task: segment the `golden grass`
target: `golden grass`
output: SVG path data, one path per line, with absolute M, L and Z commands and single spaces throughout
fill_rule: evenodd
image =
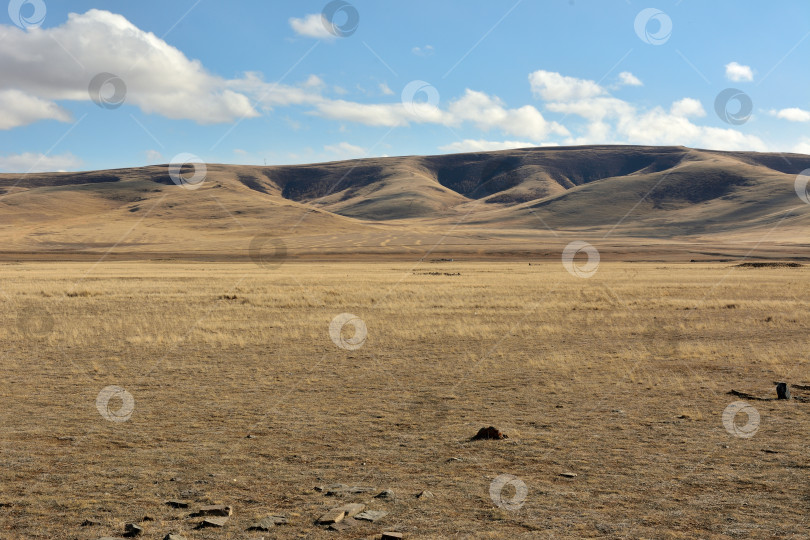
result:
M 342 483 L 395 489 L 399 500 L 390 504 L 359 494 L 354 499 L 391 513 L 381 523 L 360 526 L 349 538 L 397 528 L 416 538 L 469 537 L 496 538 L 766 538 L 806 532 L 809 403 L 755 402 L 762 424 L 750 440 L 731 436 L 721 422 L 731 388 L 772 397 L 774 380 L 807 384 L 809 269 L 739 269 L 727 264 L 682 265 L 603 263 L 592 279 L 573 278 L 559 263 L 532 265 L 512 263 L 290 263 L 271 271 L 249 264 L 115 263 L 98 264 L 30 263 L 0 265 L 1 413 L 3 464 L 0 481 L 0 523 L 1 538 L 93 538 L 122 535 L 124 522 L 153 517 L 145 526 L 151 539 L 179 529 L 190 538 L 258 538 L 269 533 L 245 533 L 254 519 L 272 513 L 288 514 L 292 520 L 269 537 L 341 538 L 312 524 L 321 512 L 339 503 L 312 490 L 318 484 Z M 193 531 L 186 512 L 162 505 L 172 497 L 234 505 L 234 516 L 222 531 Z M 356 351 L 338 348 L 329 337 L 329 322 L 340 313 L 357 314 L 369 328 L 366 343 Z M 97 393 L 113 384 L 132 394 L 136 406 L 128 422 L 107 422 L 96 409 Z M 505 472 L 519 477 L 529 489 L 524 506 L 512 511 L 498 507 L 489 496 L 490 482 Z M 468 442 L 481 426 L 495 425 L 510 436 L 506 441 Z M 433 500 L 415 500 L 421 489 L 435 493 Z M 101 520 L 101 527 L 79 527 L 88 518 Z M 431 270 L 461 276 L 423 275 Z

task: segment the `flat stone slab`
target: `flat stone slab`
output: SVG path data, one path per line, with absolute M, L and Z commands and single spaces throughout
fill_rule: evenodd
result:
M 357 522 L 352 518 L 347 517 L 343 521 L 336 523 L 331 524 L 328 528 L 328 530 L 337 531 L 344 531 L 352 528 L 356 526 Z
M 317 523 L 322 524 L 327 524 L 338 523 L 343 520 L 347 516 L 344 510 L 340 508 L 336 508 L 329 511 L 318 518 Z
M 354 494 L 367 493 L 373 491 L 373 487 L 359 486 L 348 486 L 341 484 L 336 484 L 328 487 L 324 490 L 327 496 L 339 496 L 349 494 Z
M 346 504 L 334 510 L 341 510 L 345 513 L 345 517 L 349 518 L 353 517 L 365 509 L 365 505 L 360 503 L 354 503 L 350 504 Z
M 225 505 L 208 505 L 206 506 L 202 506 L 197 513 L 198 516 L 222 516 L 227 517 L 232 514 L 232 507 Z
M 224 516 L 216 516 L 212 517 L 209 517 L 202 521 L 198 526 L 198 528 L 202 528 L 215 527 L 217 528 L 222 527 L 226 524 L 229 518 Z
M 354 516 L 355 520 L 359 520 L 373 522 L 377 521 L 388 515 L 388 512 L 383 511 L 371 510 L 366 510 L 361 512 Z
M 387 500 L 394 500 L 396 497 L 394 491 L 390 489 L 387 489 L 374 496 L 377 498 Z
M 278 525 L 288 524 L 288 520 L 286 517 L 278 515 L 271 515 L 263 518 L 249 527 L 247 530 L 268 531 Z

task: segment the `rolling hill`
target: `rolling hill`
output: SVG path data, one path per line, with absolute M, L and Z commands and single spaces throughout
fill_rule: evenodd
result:
M 809 257 L 810 247 L 805 234 L 810 226 L 810 207 L 795 195 L 794 183 L 798 173 L 810 167 L 810 155 L 707 151 L 682 147 L 588 146 L 535 148 L 451 155 L 390 157 L 306 165 L 265 167 L 211 164 L 199 189 L 186 189 L 172 182 L 167 165 L 90 172 L 0 175 L 0 248 L 3 258 L 38 257 L 127 257 L 228 259 L 248 257 L 258 235 L 284 245 L 288 257 L 426 256 L 438 255 L 522 257 L 555 256 L 572 238 L 593 242 L 604 254 L 624 258 L 705 257 Z

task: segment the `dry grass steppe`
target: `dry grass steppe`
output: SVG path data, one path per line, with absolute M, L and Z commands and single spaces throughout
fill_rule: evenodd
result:
M 111 262 L 11 262 L 0 265 L 3 308 L 0 313 L 2 461 L 0 476 L 0 535 L 3 539 L 120 537 L 126 523 L 147 517 L 145 539 L 180 530 L 188 539 L 287 538 L 358 538 L 397 529 L 410 538 L 798 538 L 807 536 L 810 405 L 795 400 L 752 402 L 762 420 L 753 438 L 734 437 L 723 425 L 723 411 L 738 398 L 726 394 L 731 388 L 771 398 L 776 380 L 807 385 L 810 268 L 739 268 L 730 263 L 638 263 L 603 261 L 591 279 L 575 278 L 557 262 L 290 262 L 269 269 L 250 263 Z M 347 501 L 390 512 L 383 520 L 339 533 L 313 523 L 325 511 Z M 339 347 L 330 339 L 329 322 L 342 313 L 354 314 L 365 322 L 368 338 L 355 351 Z M 127 421 L 108 421 L 95 406 L 100 390 L 114 384 L 132 395 L 135 407 Z M 501 474 L 515 475 L 528 488 L 523 506 L 511 511 L 490 497 L 490 484 Z M 204 503 L 232 504 L 235 512 L 223 529 L 194 530 L 189 511 Z M 335 483 L 373 487 L 376 491 L 335 499 L 313 489 Z M 291 522 L 268 533 L 245 532 L 255 520 L 269 514 L 285 514 Z M 502 441 L 468 441 L 480 427 L 495 425 L 510 437 Z M 193 508 L 179 511 L 163 504 L 168 499 L 187 499 Z M 388 487 L 398 495 L 395 501 L 376 500 L 371 495 Z M 432 500 L 415 498 L 423 489 L 434 493 Z M 81 527 L 88 518 L 101 524 Z

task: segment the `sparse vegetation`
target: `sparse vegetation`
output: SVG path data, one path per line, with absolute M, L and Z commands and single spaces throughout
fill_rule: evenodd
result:
M 6 309 L 0 312 L 3 447 L 0 492 L 1 538 L 94 538 L 120 535 L 126 524 L 148 515 L 146 538 L 181 529 L 193 539 L 246 539 L 248 526 L 269 514 L 285 514 L 291 522 L 273 532 L 279 538 L 337 538 L 313 522 L 337 503 L 312 488 L 337 483 L 392 489 L 399 496 L 388 503 L 363 492 L 340 500 L 390 512 L 377 523 L 363 522 L 355 536 L 380 532 L 395 524 L 414 538 L 454 538 L 464 531 L 479 538 L 624 538 L 767 537 L 796 535 L 809 462 L 805 441 L 809 405 L 795 400 L 756 402 L 763 421 L 756 436 L 747 440 L 728 435 L 720 419 L 732 388 L 774 398 L 773 380 L 807 385 L 809 274 L 804 268 L 751 273 L 721 263 L 672 265 L 604 262 L 591 280 L 573 278 L 558 262 L 525 264 L 444 262 L 442 270 L 458 276 L 414 275 L 414 263 L 373 263 L 291 263 L 269 272 L 251 264 L 112 262 L 91 269 L 92 263 L 29 263 L 0 265 Z M 233 506 L 233 514 L 224 528 L 190 531 L 187 513 L 163 504 L 172 499 Z M 352 313 L 364 320 L 369 336 L 362 349 L 344 351 L 329 339 L 328 324 L 339 313 Z M 131 392 L 136 408 L 127 422 L 107 422 L 95 408 L 97 393 L 112 384 Z M 487 489 L 504 472 L 519 477 L 529 490 L 524 506 L 511 512 L 495 506 Z M 468 441 L 482 427 L 492 425 L 510 436 L 502 441 Z M 424 490 L 436 495 L 430 500 L 414 497 Z M 88 519 L 100 525 L 80 527 Z

